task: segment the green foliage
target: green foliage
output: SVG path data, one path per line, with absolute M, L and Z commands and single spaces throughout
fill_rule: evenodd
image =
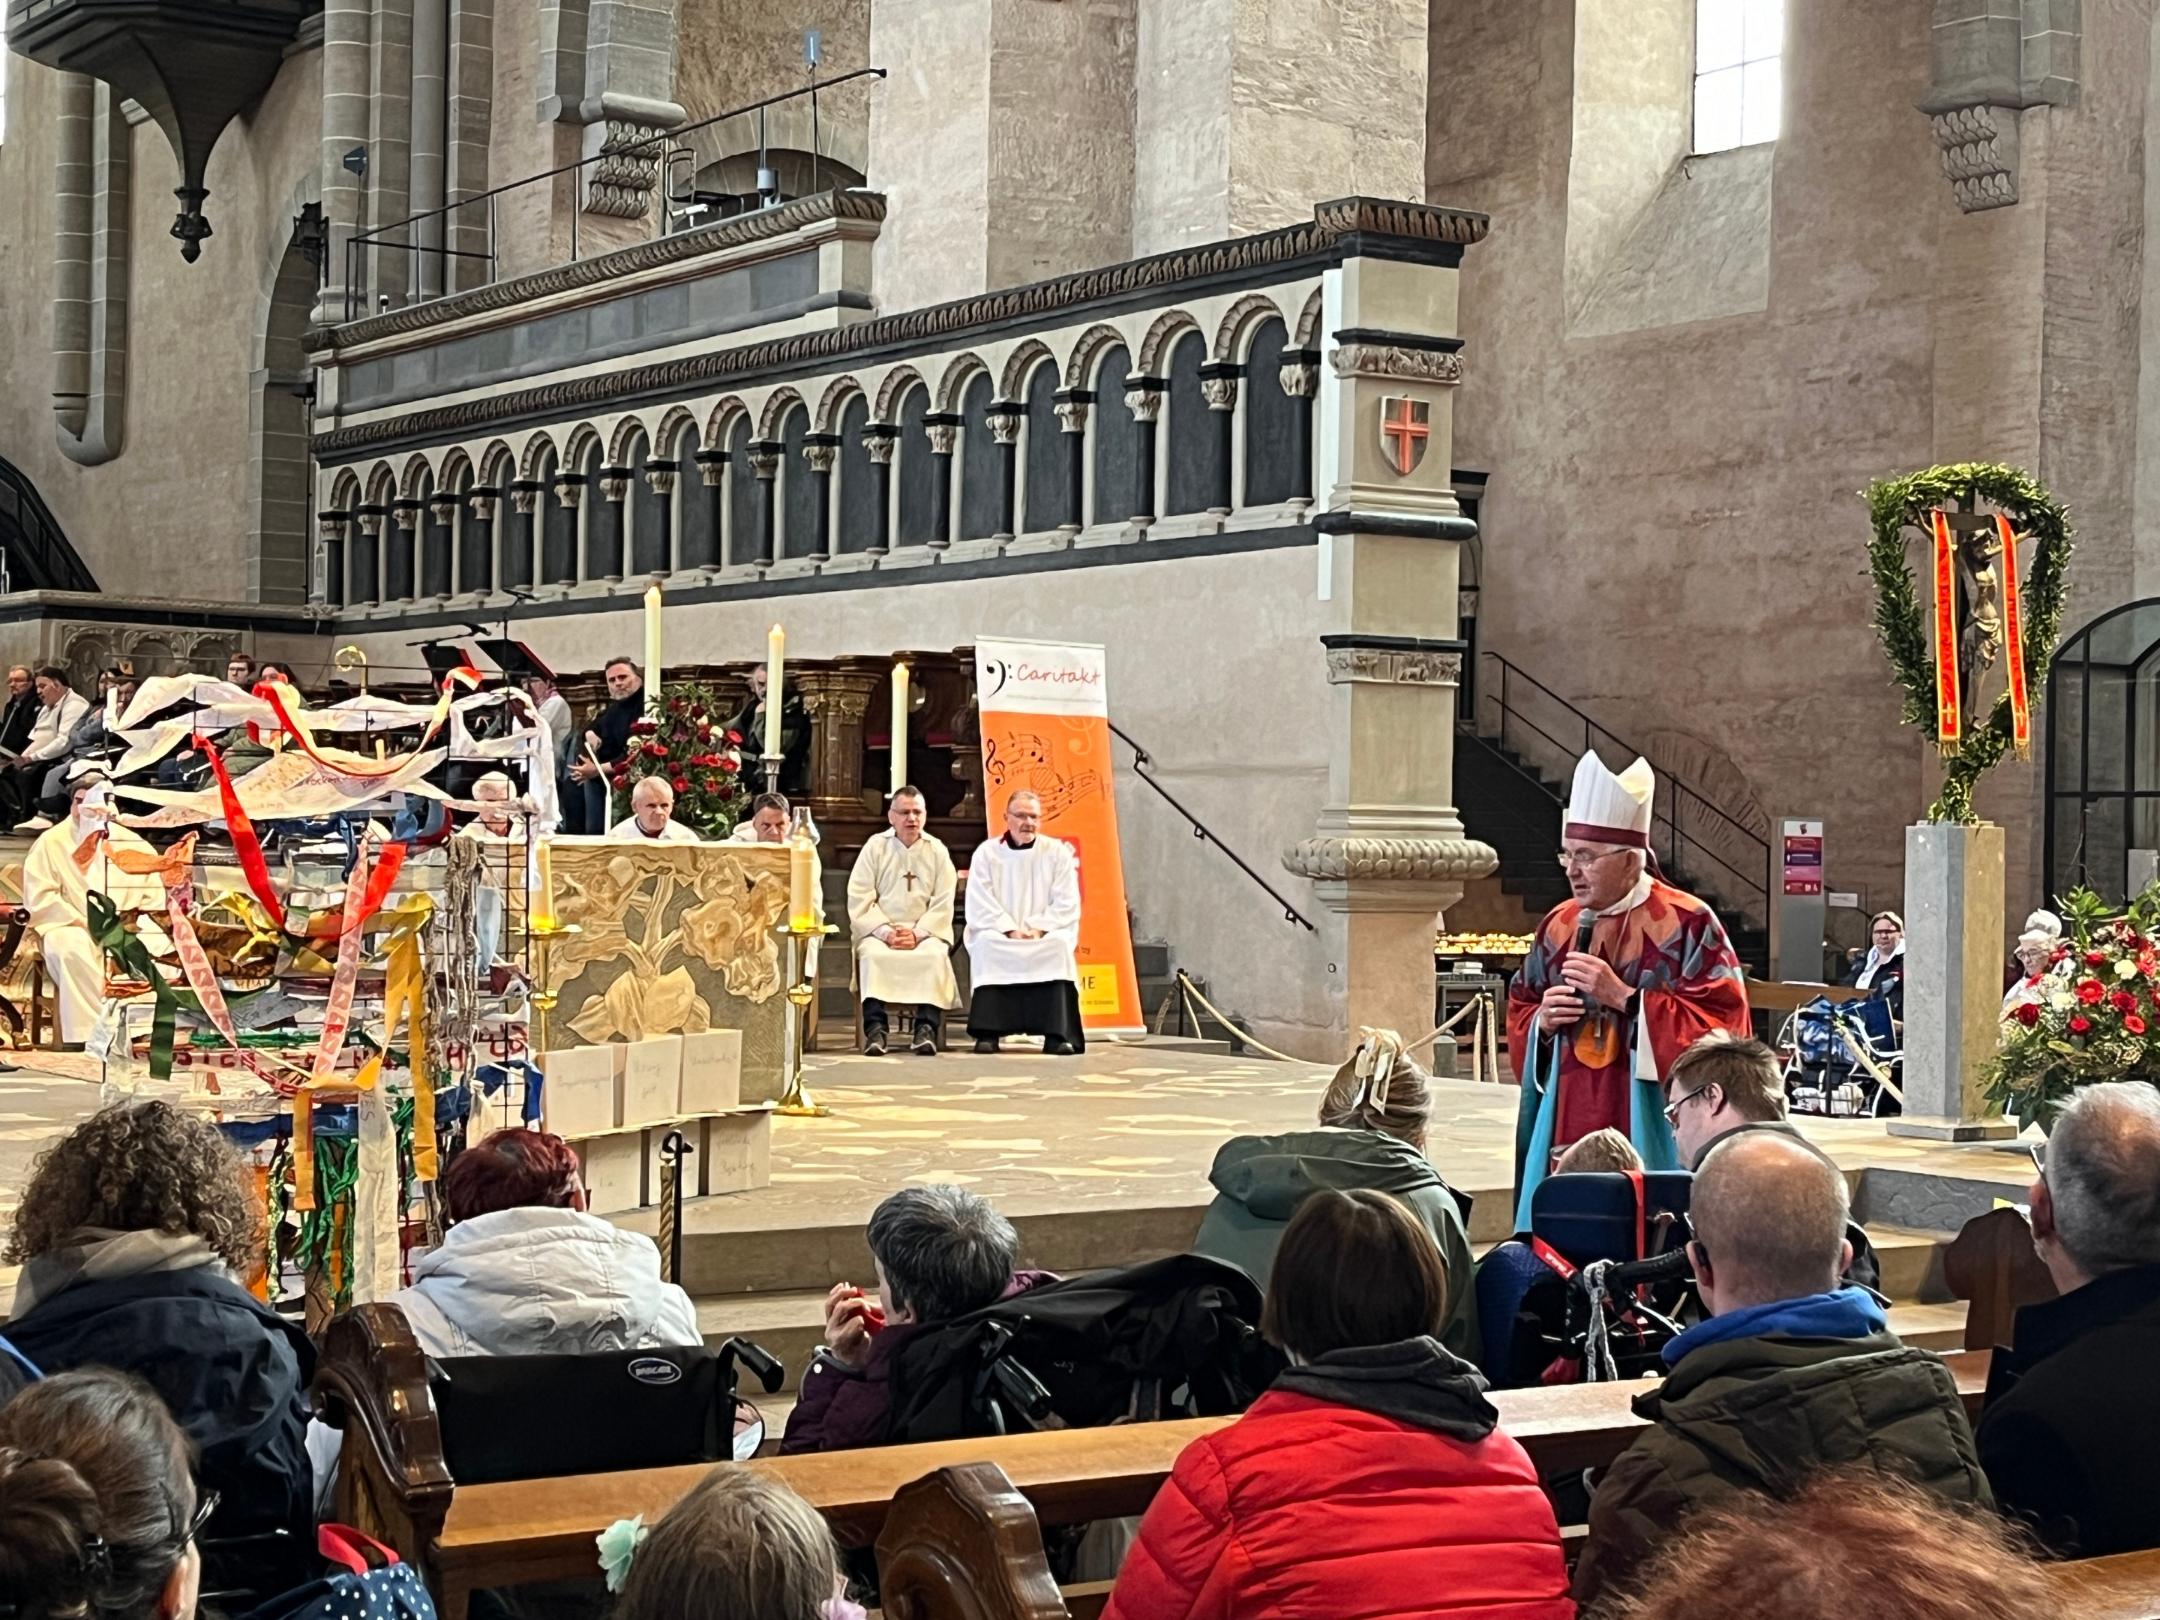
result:
M 1877 595 L 1875 624 L 1904 697 L 1902 719 L 1934 735 L 1936 666 L 1913 570 L 1907 559 L 1906 528 L 1925 530 L 1928 512 L 1986 501 L 2007 515 L 2016 531 L 2030 539 L 2029 573 L 2022 592 L 2023 644 L 2029 691 L 2041 690 L 2056 642 L 2064 599 L 2067 561 L 2074 542 L 2066 511 L 2036 480 L 2015 468 L 1991 463 L 1958 463 L 1875 482 L 1863 492 L 1873 521 L 1868 560 Z M 1946 759 L 1941 797 L 1928 809 L 1929 821 L 1971 824 L 1977 820 L 1972 801 L 1976 780 L 2000 761 L 2012 745 L 2011 702 L 2006 690 L 1984 724 L 1968 731 L 1962 745 Z
M 748 801 L 745 786 L 740 777 L 742 736 L 726 728 L 729 715 L 715 688 L 699 683 L 669 683 L 657 713 L 635 722 L 628 752 L 610 771 L 613 787 L 632 790 L 641 778 L 658 775 L 669 782 L 676 797 L 673 818 L 710 840 L 724 840 L 732 834 Z

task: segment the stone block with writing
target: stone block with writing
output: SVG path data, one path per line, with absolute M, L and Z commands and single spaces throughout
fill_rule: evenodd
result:
M 676 1034 L 633 1041 L 626 1046 L 621 1083 L 620 1123 L 625 1126 L 645 1126 L 672 1121 L 681 1111 L 679 1103 L 682 1062 L 682 1038 Z
M 579 1158 L 588 1209 L 594 1213 L 613 1213 L 640 1208 L 644 1200 L 644 1161 L 641 1133 L 623 1132 L 575 1141 L 570 1144 Z
M 735 1108 L 741 1103 L 742 1031 L 730 1029 L 683 1035 L 682 1044 L 681 1112 L 686 1115 L 718 1114 Z
M 626 1048 L 619 1043 L 612 1043 L 547 1052 L 539 1059 L 544 1077 L 542 1108 L 544 1129 L 573 1142 L 620 1125 L 618 1082 Z

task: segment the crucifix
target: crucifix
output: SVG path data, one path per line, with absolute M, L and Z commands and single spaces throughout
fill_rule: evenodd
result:
M 1976 682 L 1993 667 L 2002 647 L 2002 596 L 1997 564 L 2002 548 L 1995 516 L 1971 510 L 1974 502 L 1968 497 L 1945 515 L 1956 545 L 1956 557 L 1963 611 L 1956 655 L 1960 682 L 1968 712 L 1985 715 L 1989 708 L 1977 698 Z
M 907 891 L 911 896 L 914 883 L 917 881 L 917 876 L 911 868 L 904 872 L 904 880 Z

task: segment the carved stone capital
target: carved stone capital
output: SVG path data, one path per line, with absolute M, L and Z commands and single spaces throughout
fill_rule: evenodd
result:
M 1239 391 L 1239 379 L 1234 376 L 1203 377 L 1201 385 L 1203 396 L 1210 410 L 1227 412 L 1235 409 Z
M 626 499 L 634 475 L 631 468 L 618 466 L 602 467 L 599 477 L 599 486 L 604 498 L 612 503 L 619 503 Z
M 351 519 L 351 514 L 340 512 L 326 511 L 317 514 L 318 537 L 325 541 L 335 541 L 343 538 L 345 526 Z
M 1318 370 L 1317 356 L 1303 351 L 1288 351 L 1282 356 L 1278 373 L 1279 386 L 1286 395 L 1295 398 L 1313 398 L 1317 392 Z
M 559 475 L 553 484 L 561 508 L 576 510 L 580 505 L 586 485 L 583 475 Z
M 1415 837 L 1332 836 L 1307 839 L 1291 846 L 1283 855 L 1283 867 L 1293 874 L 1317 883 L 1378 882 L 1450 884 L 1489 875 L 1498 868 L 1498 855 L 1492 847 L 1476 840 Z
M 728 451 L 720 449 L 696 451 L 694 459 L 698 468 L 701 482 L 705 487 L 719 487 L 722 483 L 730 459 Z
M 748 446 L 748 456 L 752 471 L 759 480 L 770 481 L 777 476 L 784 445 L 769 441 L 758 441 Z
M 1462 653 L 1449 651 L 1397 650 L 1345 647 L 1326 650 L 1327 678 L 1330 684 L 1389 684 L 1459 686 L 1462 669 Z
M 1158 420 L 1167 386 L 1159 379 L 1129 379 L 1123 398 L 1125 404 L 1137 422 L 1152 424 Z
M 862 442 L 869 459 L 873 465 L 889 466 L 893 461 L 898 439 L 898 428 L 880 424 L 874 424 L 864 428 L 862 432 Z
M 447 528 L 453 523 L 464 498 L 456 492 L 444 492 L 428 497 L 427 504 L 435 522 Z
M 1960 209 L 1968 213 L 2013 205 L 2018 201 L 2019 115 L 2016 109 L 1986 105 L 1948 109 L 1931 115 L 1931 127 L 1941 153 L 1942 166 Z
M 987 415 L 987 421 L 994 441 L 1000 445 L 1017 444 L 1024 419 L 1024 408 L 1016 405 L 993 408 Z
M 599 158 L 584 171 L 584 212 L 627 219 L 644 219 L 659 181 L 661 166 L 668 144 L 661 136 L 683 120 L 683 110 L 662 102 L 641 108 L 609 107 L 603 117 L 587 127 L 585 142 L 588 155 Z
M 1062 398 L 1055 404 L 1055 411 L 1063 432 L 1074 434 L 1084 433 L 1088 424 L 1091 407 L 1089 401 L 1083 398 Z
M 647 462 L 643 469 L 643 475 L 648 488 L 656 495 L 666 497 L 674 493 L 679 478 L 679 468 L 674 462 L 653 460 Z
M 400 499 L 392 503 L 391 511 L 397 527 L 408 532 L 414 531 L 418 526 L 424 502 L 412 499 Z
M 1330 353 L 1330 363 L 1339 378 L 1371 378 L 1445 385 L 1459 385 L 1465 372 L 1460 352 L 1416 348 L 1360 341 L 1339 343 Z
M 483 486 L 477 486 L 465 493 L 465 499 L 470 517 L 477 521 L 491 521 L 495 516 L 495 505 L 502 496 L 503 491 Z
M 513 505 L 519 513 L 529 515 L 535 511 L 539 499 L 546 486 L 536 481 L 521 480 L 512 483 L 510 490 Z
M 960 424 L 957 419 L 926 419 L 926 431 L 932 453 L 939 456 L 949 456 L 954 453 L 958 428 Z
M 808 435 L 804 442 L 802 454 L 807 465 L 814 474 L 829 475 L 836 462 L 841 441 L 837 435 L 820 435 Z

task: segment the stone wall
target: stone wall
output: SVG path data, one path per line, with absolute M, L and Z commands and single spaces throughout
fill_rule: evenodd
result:
M 869 66 L 871 0 L 809 0 L 808 4 L 783 6 L 690 4 L 683 8 L 679 25 L 676 97 L 693 122 L 806 84 L 802 36 L 810 28 L 822 32 L 821 80 Z M 875 81 L 860 81 L 820 96 L 815 137 L 807 100 L 772 109 L 767 121 L 768 144 L 806 152 L 815 149 L 861 173 L 867 169 L 871 97 L 877 93 Z M 695 137 L 702 162 L 757 149 L 757 120 L 748 117 L 716 126 L 711 134 Z
M 251 440 L 251 369 L 262 364 L 267 306 L 301 206 L 315 195 L 321 105 L 318 51 L 291 57 L 262 101 L 227 128 L 209 163 L 207 212 L 214 229 L 198 264 L 186 265 L 169 234 L 179 168 L 164 134 L 147 122 L 132 128 L 132 253 L 123 454 L 88 469 L 65 459 L 57 445 L 51 404 L 55 122 L 59 74 L 10 54 L 7 136 L 0 149 L 0 372 L 0 453 L 30 476 L 104 589 L 126 595 L 246 598 L 250 593 L 256 477 Z

